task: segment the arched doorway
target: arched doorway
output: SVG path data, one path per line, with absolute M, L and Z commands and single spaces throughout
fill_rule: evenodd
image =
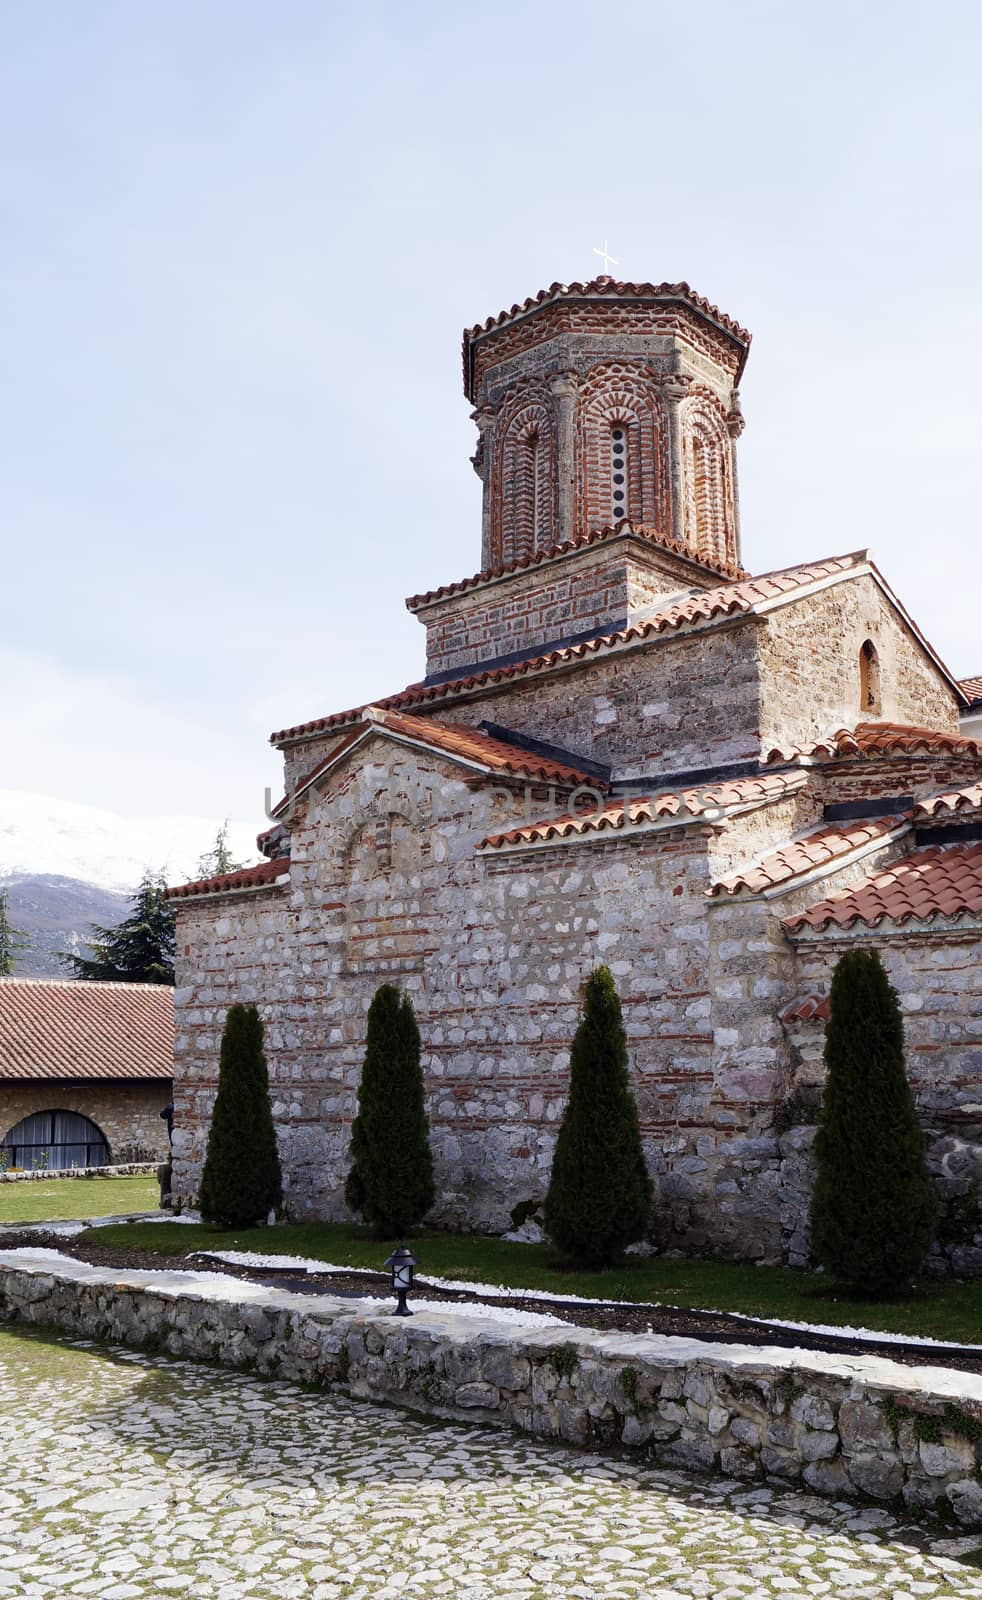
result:
M 55 1110 L 34 1113 L 23 1119 L 5 1134 L 0 1143 L 0 1150 L 8 1167 L 23 1170 L 62 1170 L 74 1167 L 98 1167 L 108 1165 L 110 1158 L 109 1145 L 98 1126 L 87 1118 L 76 1113 Z

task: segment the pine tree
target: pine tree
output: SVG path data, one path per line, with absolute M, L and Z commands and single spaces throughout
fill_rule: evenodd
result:
M 263 1220 L 282 1202 L 282 1180 L 269 1094 L 268 1070 L 263 1048 L 263 1026 L 255 1005 L 235 1004 L 229 1009 L 222 1037 L 218 1089 L 211 1120 L 198 1201 L 203 1218 L 228 1228 L 250 1227 Z
M 8 891 L 4 887 L 0 892 L 0 977 L 13 975 L 17 954 L 27 946 L 26 935 L 10 924 L 8 912 Z
M 383 984 L 376 992 L 368 1013 L 366 1045 L 356 1116 L 352 1124 L 351 1147 L 352 1164 L 345 1187 L 345 1197 L 352 1210 L 361 1214 L 381 1238 L 404 1237 L 419 1223 L 433 1204 L 435 1194 L 420 1058 L 420 1035 L 411 1001 L 391 985 Z
M 905 1290 L 923 1265 L 934 1234 L 937 1205 L 925 1161 L 924 1144 L 905 1067 L 903 1023 L 897 998 L 876 951 L 852 950 L 840 957 L 831 982 L 831 1012 L 825 1042 L 826 1081 L 814 1150 L 816 1169 L 811 1205 L 812 1250 L 816 1260 L 854 1292 L 875 1296 Z
M 571 1048 L 569 1097 L 560 1128 L 544 1210 L 545 1229 L 555 1244 L 581 1266 L 604 1267 L 615 1260 L 626 1245 L 643 1237 L 650 1224 L 653 1190 L 644 1160 L 635 1102 L 629 1086 L 627 1046 L 619 999 L 611 972 L 603 965 L 594 970 L 585 986 L 583 1013 Z
M 133 900 L 131 915 L 114 927 L 92 926 L 95 937 L 87 942 L 91 954 L 87 956 L 67 954 L 60 959 L 73 969 L 76 977 L 89 981 L 110 981 L 174 985 L 175 937 L 174 915 L 164 898 L 165 881 L 162 875 L 147 871 Z
M 197 870 L 197 879 L 206 879 L 241 870 L 244 865 L 241 861 L 234 859 L 228 845 L 229 821 L 227 817 L 217 832 L 213 848 L 200 857 Z

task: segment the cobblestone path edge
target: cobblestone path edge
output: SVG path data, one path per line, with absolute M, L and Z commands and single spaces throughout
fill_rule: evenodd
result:
M 876 1356 L 843 1357 L 814 1351 L 714 1344 L 660 1335 L 621 1335 L 571 1328 L 535 1330 L 420 1308 L 411 1320 L 392 1317 L 389 1308 L 290 1293 L 209 1273 L 112 1271 L 27 1250 L 0 1251 L 0 1319 L 39 1326 L 326 1387 L 445 1419 L 493 1424 L 592 1450 L 628 1451 L 652 1463 L 750 1481 L 804 1485 L 820 1495 L 868 1500 L 936 1515 L 965 1528 L 982 1528 L 982 1376 L 944 1368 L 908 1367 Z

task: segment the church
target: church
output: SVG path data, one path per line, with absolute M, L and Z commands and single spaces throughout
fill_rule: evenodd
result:
M 660 1246 L 768 1262 L 805 1263 L 810 1162 L 831 971 L 842 951 L 858 944 L 880 951 L 904 1007 L 909 1069 L 949 1227 L 940 1268 L 982 1272 L 978 1195 L 982 1174 L 982 680 L 957 682 L 866 550 L 839 551 L 756 576 L 743 567 L 736 458 L 749 333 L 688 286 L 601 279 L 551 287 L 464 333 L 462 377 L 479 435 L 473 465 L 484 483 L 480 570 L 406 601 L 426 631 L 426 675 L 373 705 L 334 711 L 271 735 L 284 760 L 284 789 L 256 867 L 168 890 L 177 918 L 174 1193 L 193 1200 L 204 1156 L 227 1006 L 254 1001 L 262 1016 L 289 1215 L 339 1220 L 370 999 L 384 981 L 410 994 L 419 1020 L 438 1194 L 432 1225 L 504 1232 L 515 1208 L 545 1195 L 584 978 L 601 961 L 612 969 L 622 1001 L 641 1131 L 656 1190 L 654 1236 Z

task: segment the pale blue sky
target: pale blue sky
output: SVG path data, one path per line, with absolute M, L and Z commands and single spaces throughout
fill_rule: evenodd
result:
M 269 730 L 398 689 L 423 672 L 423 630 L 402 608 L 404 595 L 474 572 L 480 564 L 480 486 L 468 462 L 475 438 L 460 380 L 460 330 L 554 281 L 592 276 L 605 235 L 628 279 L 684 278 L 753 331 L 740 455 L 744 558 L 755 571 L 870 544 L 883 570 L 956 673 L 982 672 L 980 581 L 982 10 L 978 5 L 701 3 L 421 5 L 182 0 L 25 4 L 0 0 L 0 278 L 5 324 L 0 412 L 0 520 L 4 541 L 0 783 L 128 812 L 260 815 L 263 784 L 278 781 Z

